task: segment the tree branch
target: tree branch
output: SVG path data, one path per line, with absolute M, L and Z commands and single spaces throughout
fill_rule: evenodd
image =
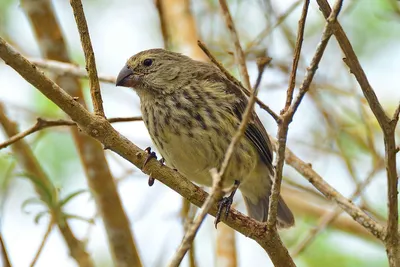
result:
M 12 137 L 2 143 L 0 143 L 0 150 L 7 147 L 12 144 L 36 132 L 47 128 L 61 126 L 77 126 L 75 122 L 74 121 L 66 120 L 48 120 L 40 118 L 37 118 L 37 121 L 35 125 L 24 131 L 12 136 Z M 109 123 L 122 122 L 137 121 L 141 121 L 143 117 L 137 116 L 139 117 L 134 117 L 112 118 L 108 119 Z
M 334 34 L 345 56 L 344 61 L 349 68 L 351 73 L 355 76 L 368 103 L 371 110 L 375 116 L 384 134 L 385 153 L 385 157 L 388 187 L 388 200 L 389 212 L 387 228 L 387 233 L 385 242 L 390 266 L 400 266 L 400 237 L 398 231 L 398 181 L 396 163 L 396 153 L 395 132 L 396 122 L 389 117 L 381 105 L 361 66 L 355 53 L 342 27 L 338 22 L 333 22 L 333 28 Z M 331 9 L 327 0 L 316 0 L 324 16 L 327 17 Z
M 2 262 L 4 267 L 10 267 L 12 266 L 10 261 L 6 247 L 2 236 L 0 232 L 0 244 L 1 254 Z
M 303 241 L 302 240 L 293 253 L 293 257 L 295 257 L 305 250 L 306 247 L 314 240 L 316 236 L 330 224 L 337 219 L 339 215 L 344 211 L 337 207 L 334 211 L 326 212 L 320 219 L 320 223 L 315 227 L 311 229 L 309 233 Z M 354 201 L 357 197 L 361 195 L 366 186 L 370 184 L 374 178 L 376 173 L 380 170 L 379 166 L 375 166 L 369 174 L 366 179 L 358 184 L 355 190 L 350 197 L 350 201 Z
M 53 228 L 54 224 L 53 218 L 51 218 L 51 220 L 48 225 L 47 229 L 44 236 L 43 236 L 41 244 L 40 244 L 38 249 L 30 265 L 30 267 L 34 267 L 36 264 L 47 240 Z
M 85 57 L 87 72 L 88 70 L 89 78 L 90 90 L 95 114 L 100 116 L 105 117 L 102 101 L 99 82 L 98 78 L 96 65 L 95 61 L 95 57 L 92 46 L 90 38 L 89 31 L 84 13 L 82 2 L 79 0 L 71 0 L 70 3 L 73 9 L 73 11 L 76 22 L 80 36 L 81 42 Z
M 295 87 L 296 81 L 296 77 L 299 60 L 300 58 L 302 45 L 303 41 L 304 31 L 310 0 L 304 0 L 304 2 L 301 17 L 299 21 L 299 25 L 296 43 L 295 46 L 293 61 L 292 66 L 292 70 L 290 76 L 289 85 L 287 91 L 286 103 L 284 109 L 285 112 L 290 106 L 292 102 L 293 96 L 293 92 Z
M 28 58 L 32 63 L 41 68 L 47 70 L 60 76 L 70 76 L 80 78 L 88 78 L 88 72 L 82 67 L 69 63 L 52 60 L 41 59 L 37 58 Z M 103 74 L 99 74 L 98 77 L 100 82 L 115 84 L 116 78 L 113 76 Z
M 232 40 L 234 44 L 235 50 L 235 55 L 236 61 L 239 66 L 239 70 L 241 75 L 244 86 L 247 90 L 251 90 L 251 86 L 249 77 L 246 65 L 246 61 L 245 56 L 241 47 L 240 41 L 237 32 L 227 5 L 226 0 L 219 0 L 219 1 L 224 19 Z
M 326 182 L 324 180 L 311 166 L 296 156 L 290 149 L 286 148 L 285 155 L 285 162 L 292 167 L 311 183 L 312 185 L 330 200 L 334 201 L 357 222 L 361 225 L 373 235 L 379 239 L 379 240 L 384 241 L 386 235 L 385 228 L 371 218 L 357 206 L 342 195 Z M 276 150 L 277 146 L 277 140 L 270 136 L 271 140 L 274 144 Z
M 274 181 L 273 183 L 270 199 L 269 212 L 267 223 L 268 227 L 271 228 L 275 226 L 277 213 L 278 202 L 282 178 L 288 130 L 293 117 L 305 94 L 308 90 L 310 86 L 326 47 L 332 34 L 331 30 L 332 24 L 335 20 L 341 7 L 342 1 L 338 0 L 335 5 L 336 7 L 329 17 L 333 19 L 328 21 L 324 28 L 319 45 L 317 47 L 309 68 L 307 68 L 307 72 L 302 84 L 300 87 L 299 92 L 293 104 L 285 112 L 284 110 L 281 116 L 282 120 L 278 127 L 278 142 Z M 290 98 L 292 94 L 288 93 L 286 103 L 291 102 L 289 98 Z M 299 35 L 301 35 L 301 23 L 299 29 Z M 302 42 L 298 42 L 297 45 L 300 46 Z M 300 48 L 296 48 L 296 52 L 300 50 Z

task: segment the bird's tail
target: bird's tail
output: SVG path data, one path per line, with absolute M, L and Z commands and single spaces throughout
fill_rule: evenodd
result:
M 248 215 L 253 218 L 257 220 L 262 222 L 266 221 L 268 217 L 269 203 L 269 195 L 259 198 L 257 203 L 253 203 L 250 199 L 243 195 L 246 207 L 247 207 Z M 279 196 L 278 204 L 277 217 L 277 224 L 278 228 L 288 228 L 294 225 L 295 222 L 294 217 L 291 211 L 286 204 L 283 199 Z

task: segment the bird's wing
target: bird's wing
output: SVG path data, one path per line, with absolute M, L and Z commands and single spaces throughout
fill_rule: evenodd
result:
M 202 79 L 206 79 L 211 80 L 225 84 L 226 93 L 230 94 L 234 94 L 236 97 L 234 104 L 233 111 L 240 121 L 247 105 L 248 100 L 239 85 L 236 84 L 231 81 L 214 66 L 213 66 L 208 63 L 199 63 L 199 67 L 196 72 L 196 76 L 201 76 Z M 265 129 L 255 111 L 253 111 L 252 118 L 249 122 L 245 131 L 245 135 L 253 144 L 256 148 L 263 162 L 272 169 L 272 162 L 273 158 L 272 151 L 272 146 L 267 133 Z
M 245 135 L 253 144 L 256 148 L 261 158 L 264 163 L 272 168 L 272 162 L 273 158 L 272 151 L 272 146 L 267 133 L 265 129 L 255 111 L 253 111 L 252 117 L 247 126 L 245 131 Z M 248 102 L 245 96 L 243 96 L 236 105 L 235 110 L 236 115 L 241 119 Z

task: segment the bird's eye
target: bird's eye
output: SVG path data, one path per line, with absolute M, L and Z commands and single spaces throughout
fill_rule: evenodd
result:
M 147 67 L 151 66 L 153 62 L 153 60 L 151 59 L 146 59 L 143 61 L 143 65 Z

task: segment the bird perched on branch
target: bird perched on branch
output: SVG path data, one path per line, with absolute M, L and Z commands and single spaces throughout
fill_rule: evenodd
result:
M 193 60 L 187 56 L 161 49 L 151 49 L 137 54 L 130 58 L 120 72 L 115 85 L 133 88 L 139 96 L 143 118 L 152 140 L 168 166 L 176 169 L 187 178 L 199 184 L 211 187 L 212 179 L 209 170 L 213 168 L 219 169 L 224 158 L 225 153 L 238 128 L 248 101 L 238 85 L 229 80 L 222 72 L 213 65 Z M 272 162 L 273 158 L 271 144 L 265 129 L 254 111 L 252 119 L 249 123 L 244 135 L 238 143 L 224 174 L 224 187 L 238 186 L 243 195 L 249 216 L 262 222 L 267 220 L 272 181 L 274 174 Z M 278 206 L 278 227 L 291 227 L 294 223 L 294 216 L 280 196 Z M 228 211 L 233 200 L 234 193 L 220 202 Z

